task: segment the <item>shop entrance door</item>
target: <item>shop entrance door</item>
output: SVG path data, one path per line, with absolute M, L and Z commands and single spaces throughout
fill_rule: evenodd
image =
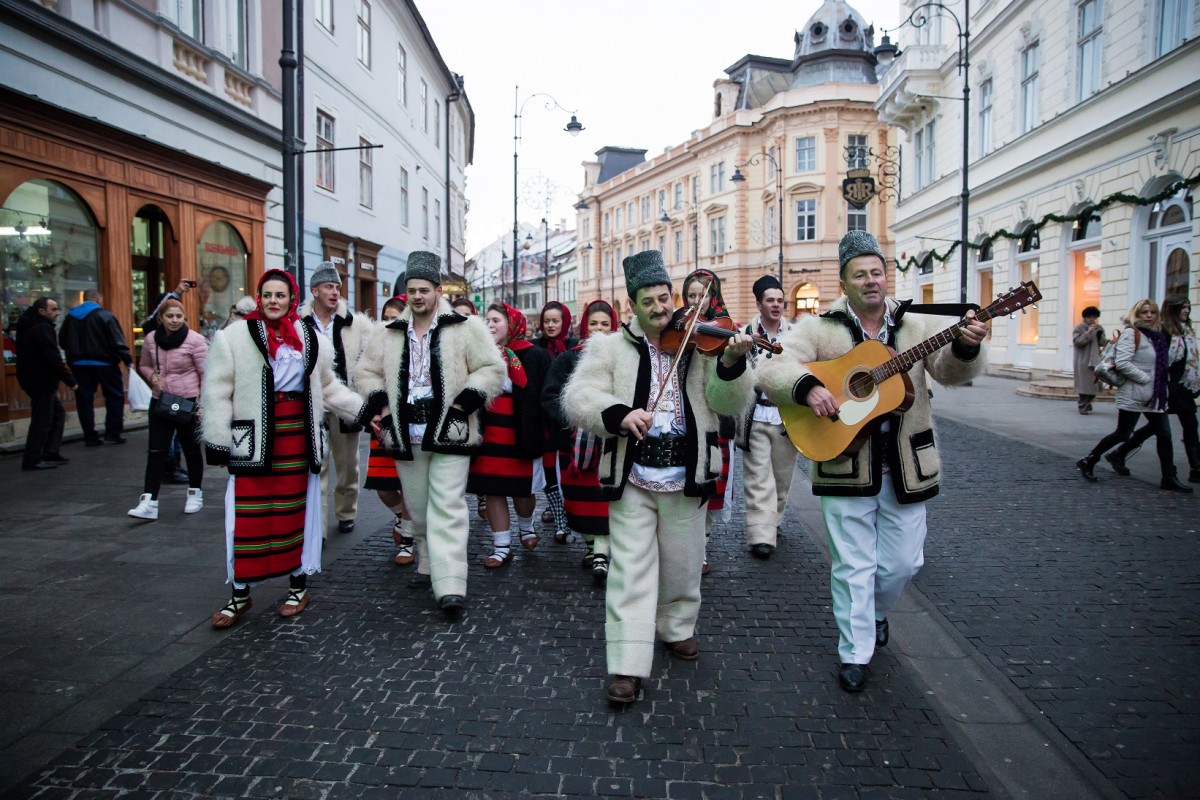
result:
M 130 241 L 131 250 L 133 314 L 135 343 L 139 348 L 144 338 L 143 324 L 165 290 L 167 267 L 166 246 L 169 235 L 169 224 L 162 210 L 154 206 L 143 206 L 133 220 Z

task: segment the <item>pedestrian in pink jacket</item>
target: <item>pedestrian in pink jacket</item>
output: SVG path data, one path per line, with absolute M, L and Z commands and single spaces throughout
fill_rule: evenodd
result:
M 152 389 L 153 398 L 149 410 L 149 444 L 143 491 L 137 506 L 128 512 L 129 516 L 147 520 L 157 520 L 159 507 L 158 498 L 165 469 L 168 449 L 173 435 L 177 436 L 186 462 L 189 484 L 183 513 L 197 513 L 203 506 L 202 478 L 203 462 L 197 434 L 198 421 L 194 412 L 185 420 L 168 418 L 161 413 L 162 396 L 164 392 L 192 402 L 196 409 L 204 376 L 207 344 L 203 336 L 187 327 L 183 306 L 178 300 L 169 297 L 160 304 L 157 315 L 158 327 L 144 342 L 137 370 Z

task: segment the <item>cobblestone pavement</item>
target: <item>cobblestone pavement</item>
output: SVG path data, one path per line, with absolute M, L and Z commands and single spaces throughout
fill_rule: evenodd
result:
M 479 520 L 474 518 L 469 613 L 460 623 L 445 623 L 426 591 L 406 586 L 409 570 L 392 566 L 390 538 L 383 527 L 341 552 L 311 584 L 315 599 L 306 613 L 286 622 L 271 607 L 284 594 L 277 582 L 254 593 L 259 604 L 239 628 L 199 649 L 200 655 L 45 766 L 4 798 L 198 797 L 202 796 L 491 798 L 599 795 L 659 798 L 1005 797 L 986 754 L 970 745 L 908 659 L 922 647 L 894 624 L 895 646 L 877 653 L 867 693 L 842 694 L 834 680 L 836 636 L 828 605 L 827 560 L 820 532 L 800 525 L 813 517 L 811 497 L 804 511 L 792 503 L 779 552 L 768 563 L 747 558 L 741 540 L 741 508 L 714 532 L 699 635 L 703 657 L 690 664 L 660 655 L 638 703 L 615 710 L 604 701 L 603 596 L 577 567 L 583 547 L 548 540 L 501 571 L 485 571 L 479 562 L 489 549 Z M 1133 478 L 1084 485 L 1065 455 L 942 419 L 944 493 L 931 504 L 925 567 L 910 593 L 943 618 L 993 667 L 998 680 L 1042 715 L 1035 725 L 1053 732 L 1108 781 L 1095 796 L 1194 797 L 1200 780 L 1196 744 L 1200 716 L 1192 677 L 1200 661 L 1195 616 L 1200 587 L 1194 566 L 1200 497 L 1180 497 Z
M 459 624 L 445 623 L 426 591 L 406 587 L 408 570 L 392 566 L 390 537 L 382 530 L 313 579 L 314 602 L 302 616 L 284 622 L 264 606 L 276 599 L 267 591 L 255 592 L 260 604 L 239 629 L 66 752 L 7 797 L 232 796 L 293 798 L 607 796 L 662 798 L 809 798 L 961 796 L 986 793 L 985 783 L 924 696 L 884 650 L 875 663 L 875 681 L 865 695 L 845 695 L 834 682 L 836 633 L 828 609 L 827 565 L 821 546 L 790 518 L 777 558 L 761 563 L 743 554 L 737 513 L 730 527 L 718 525 L 710 548 L 714 571 L 706 580 L 698 663 L 671 661 L 661 652 L 640 700 L 626 709 L 612 710 L 604 698 L 603 597 L 578 566 L 582 544 L 558 545 L 548 539 L 502 571 L 486 571 L 478 562 L 488 549 L 477 519 L 468 614 Z
M 1105 466 L 1097 468 L 1102 483 L 1084 483 L 1069 458 L 941 419 L 944 489 L 931 505 L 925 566 L 915 584 L 937 609 L 1122 791 L 1132 797 L 1196 797 L 1200 792 L 1200 697 L 1195 678 L 1200 668 L 1200 629 L 1197 625 L 1200 585 L 1196 564 L 1200 495 L 1181 496 L 1136 479 L 1119 479 Z

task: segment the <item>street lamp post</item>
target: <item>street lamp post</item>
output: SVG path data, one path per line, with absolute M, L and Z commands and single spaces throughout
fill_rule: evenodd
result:
M 740 166 L 753 166 L 761 163 L 764 158 L 770 162 L 773 168 L 775 176 L 778 219 L 777 241 L 778 247 L 777 266 L 780 285 L 784 284 L 784 266 L 783 243 L 784 228 L 782 188 L 782 171 L 772 151 L 765 150 L 749 158 L 744 164 L 736 165 L 731 181 L 741 184 L 745 182 L 746 178 L 740 171 Z
M 569 110 L 562 106 L 551 95 L 544 93 L 534 93 L 520 101 L 519 85 L 514 86 L 514 141 L 513 164 L 513 274 L 512 303 L 514 307 L 518 306 L 519 279 L 518 206 L 518 147 L 520 139 L 520 124 L 525 104 L 536 97 L 544 97 L 549 101 L 544 105 L 547 110 L 560 110 L 571 115 L 570 120 L 563 129 L 574 137 L 585 128 L 577 121 L 576 111 Z
M 969 109 L 970 87 L 969 80 L 970 0 L 963 0 L 963 16 L 961 20 L 948 6 L 941 2 L 926 2 L 914 8 L 907 18 L 889 33 L 911 24 L 915 28 L 921 28 L 930 22 L 926 9 L 937 9 L 948 15 L 958 29 L 958 67 L 962 74 L 962 146 L 960 208 L 960 302 L 967 303 L 967 287 L 969 271 L 968 246 L 969 186 Z

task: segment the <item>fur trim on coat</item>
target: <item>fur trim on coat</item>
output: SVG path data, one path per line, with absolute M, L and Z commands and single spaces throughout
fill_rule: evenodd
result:
M 507 373 L 504 362 L 484 322 L 477 316 L 466 317 L 454 311 L 443 297 L 438 307 L 435 327 L 431 336 L 431 378 L 436 415 L 427 425 L 421 444 L 422 451 L 470 455 L 482 441 L 478 410 L 501 393 Z M 367 397 L 371 416 L 385 407 L 390 410 L 391 430 L 399 460 L 412 460 L 412 445 L 403 411 L 408 403 L 408 331 L 412 318 L 411 308 L 406 308 L 397 319 L 385 326 L 372 329 L 355 375 L 356 385 Z M 468 413 L 466 439 L 452 438 L 447 423 L 448 411 L 456 402 Z
M 270 366 L 264 322 L 243 320 L 217 332 L 210 347 L 202 392 L 203 422 L 202 438 L 209 464 L 228 467 L 231 474 L 260 474 L 270 471 L 272 439 L 268 434 L 274 427 L 274 374 Z M 366 410 L 363 398 L 345 386 L 333 372 L 333 354 L 328 342 L 302 320 L 294 324 L 304 347 L 304 394 L 308 467 L 313 474 L 319 473 L 327 448 L 327 434 L 322 418 L 326 408 L 346 422 L 361 423 Z
M 891 422 L 888 432 L 876 432 L 857 453 L 811 464 L 810 477 L 815 495 L 874 496 L 881 490 L 883 460 L 887 457 L 899 503 L 921 502 L 937 495 L 940 463 L 935 439 L 927 375 L 946 387 L 961 384 L 980 374 L 986 363 L 986 343 L 968 359 L 957 353 L 957 345 L 947 346 L 922 359 L 908 371 L 915 394 L 913 407 L 903 414 L 884 417 Z M 758 361 L 757 380 L 767 397 L 777 404 L 803 403 L 815 382 L 804 363 L 835 359 L 847 353 L 862 340 L 862 332 L 847 313 L 847 301 L 844 296 L 835 301 L 824 315 L 803 317 L 781 341 L 784 351 L 782 355 Z M 948 327 L 946 318 L 921 315 L 905 316 L 903 305 L 888 297 L 888 310 L 894 321 L 896 351 L 905 351 Z
M 360 312 L 350 313 L 345 299 L 340 299 L 335 310 L 333 335 L 334 349 L 334 370 L 338 377 L 351 388 L 355 389 L 354 378 L 358 363 L 365 347 L 367 339 L 374 328 L 374 322 L 367 314 Z M 310 324 L 315 326 L 315 318 L 312 312 L 312 298 L 299 307 L 298 315 Z
M 641 446 L 620 429 L 621 422 L 632 409 L 650 406 L 650 353 L 636 318 L 615 333 L 588 336 L 578 364 L 562 392 L 561 403 L 568 425 L 584 429 L 604 440 L 599 475 L 605 499 L 619 500 Z M 720 367 L 718 358 L 691 353 L 681 361 L 687 434 L 685 462 L 691 466 L 686 475 L 684 494 L 704 499 L 714 493 L 723 463 L 718 441 L 720 416 L 741 417 L 752 399 L 752 377 L 744 359 L 733 367 Z

